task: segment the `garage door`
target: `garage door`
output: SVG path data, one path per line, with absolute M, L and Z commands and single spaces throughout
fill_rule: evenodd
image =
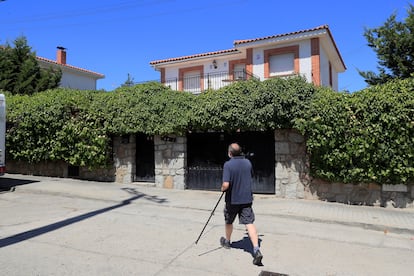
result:
M 244 153 L 248 159 L 252 162 L 254 173 L 253 192 L 258 193 L 275 194 L 275 159 L 274 136 L 273 132 L 247 132 L 225 133 L 213 132 L 215 133 L 189 133 L 187 136 L 187 155 L 188 153 L 187 166 L 186 185 L 187 189 L 206 190 L 219 191 L 222 183 L 222 170 L 224 162 L 228 160 L 227 151 L 229 143 L 237 142 L 241 145 Z

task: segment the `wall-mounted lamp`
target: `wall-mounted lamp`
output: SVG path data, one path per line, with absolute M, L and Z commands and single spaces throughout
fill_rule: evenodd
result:
M 216 68 L 217 70 L 218 65 L 217 67 L 217 61 L 215 60 L 213 60 L 212 64 L 215 70 Z

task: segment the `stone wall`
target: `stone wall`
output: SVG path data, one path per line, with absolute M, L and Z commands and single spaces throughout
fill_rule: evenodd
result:
M 378 206 L 383 207 L 408 208 L 414 208 L 414 185 L 381 185 L 374 183 L 348 184 L 328 182 L 320 179 L 312 179 L 309 186 L 305 190 L 305 199 L 314 199 L 356 205 Z
M 414 184 L 408 185 L 379 185 L 374 183 L 364 184 L 348 184 L 327 182 L 320 179 L 309 178 L 309 163 L 306 152 L 306 145 L 304 137 L 297 130 L 287 129 L 275 130 L 275 196 L 282 198 L 300 198 L 330 201 L 339 203 L 402 208 L 414 208 Z M 114 182 L 127 184 L 133 182 L 136 168 L 136 142 L 135 135 L 120 137 L 115 137 L 113 141 L 113 163 L 106 168 L 91 170 L 85 167 L 71 167 L 63 161 L 49 162 L 41 162 L 34 164 L 22 161 L 6 160 L 7 172 L 12 173 L 58 177 L 70 177 L 88 180 Z M 155 186 L 165 188 L 182 190 L 186 188 L 185 176 L 187 163 L 187 138 L 172 136 L 154 136 L 155 174 Z M 72 175 L 71 169 L 75 169 L 78 175 Z
M 287 198 L 300 198 L 329 201 L 348 204 L 404 208 L 414 208 L 414 185 L 381 185 L 373 183 L 354 184 L 334 183 L 316 179 L 309 177 L 309 162 L 306 149 L 306 143 L 304 138 L 298 131 L 291 129 L 275 130 L 275 187 L 276 197 Z
M 154 136 L 155 163 L 155 186 L 170 189 L 178 189 L 182 190 L 185 189 L 185 174 L 187 163 L 187 148 L 186 144 L 187 142 L 186 137 L 178 137 L 173 135 L 166 137 Z
M 14 173 L 28 175 L 33 175 L 53 177 L 72 178 L 88 180 L 108 182 L 113 182 L 115 178 L 114 177 L 115 170 L 111 165 L 107 168 L 101 168 L 92 170 L 86 167 L 74 167 L 78 173 L 75 175 L 71 175 L 70 170 L 70 166 L 66 162 L 60 161 L 45 161 L 37 163 L 30 163 L 25 161 L 21 161 L 7 160 L 6 165 L 7 173 L 13 174 Z
M 34 175 L 54 177 L 72 178 L 97 181 L 125 183 L 131 183 L 135 172 L 135 134 L 127 137 L 115 137 L 113 143 L 113 163 L 104 168 L 91 169 L 84 167 L 69 166 L 69 164 L 63 161 L 46 161 L 35 163 L 30 163 L 25 161 L 7 160 L 6 165 L 7 172 L 12 174 L 14 173 L 30 175 Z
M 68 177 L 68 163 L 61 161 L 45 161 L 37 163 L 31 163 L 24 161 L 15 160 L 11 160 L 7 159 L 6 162 L 6 167 L 7 173 L 11 173 L 11 174 L 15 173 L 29 175 L 47 176 L 54 177 Z
M 309 185 L 308 176 L 308 171 L 305 140 L 301 134 L 295 130 L 291 129 L 279 129 L 281 130 L 275 130 L 275 190 L 276 196 L 284 198 L 304 198 L 304 193 L 305 187 Z
M 121 137 L 115 137 L 113 140 L 113 163 L 115 182 L 125 184 L 132 183 L 136 172 L 136 135 L 126 135 Z

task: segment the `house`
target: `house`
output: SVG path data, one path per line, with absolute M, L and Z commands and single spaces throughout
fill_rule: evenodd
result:
M 295 75 L 301 75 L 309 82 L 319 86 L 326 86 L 338 91 L 338 74 L 345 71 L 346 67 L 327 24 L 310 29 L 306 29 L 294 32 L 258 38 L 239 40 L 233 42 L 234 47 L 230 49 L 185 56 L 152 61 L 150 65 L 161 74 L 161 82 L 175 90 L 192 92 L 196 94 L 208 89 L 218 89 L 233 82 L 253 78 L 264 80 L 275 77 L 285 77 Z
M 155 186 L 171 189 L 220 190 L 222 178 L 222 169 L 224 162 L 228 159 L 227 148 L 230 143 L 239 142 L 254 168 L 253 191 L 257 193 L 270 194 L 288 198 L 304 198 L 313 192 L 309 189 L 309 161 L 306 148 L 306 138 L 294 129 L 269 129 L 265 130 L 240 130 L 233 132 L 214 130 L 205 132 L 189 131 L 185 134 L 157 135 L 148 135 L 144 133 L 130 134 L 113 138 L 113 168 L 91 172 L 82 167 L 72 171 L 64 162 L 60 167 L 62 175 L 98 180 L 105 179 L 122 183 L 139 182 L 152 182 Z M 255 78 L 262 80 L 277 77 L 300 75 L 316 85 L 331 87 L 338 91 L 338 74 L 344 72 L 346 68 L 328 27 L 324 26 L 290 33 L 246 40 L 236 40 L 232 49 L 174 58 L 152 61 L 151 65 L 161 73 L 161 82 L 175 90 L 186 91 L 197 94 L 207 89 L 217 89 L 235 82 Z M 23 162 L 17 171 L 28 170 L 32 168 Z M 47 170 L 50 166 L 45 166 L 42 170 Z
M 299 75 L 315 85 L 329 87 L 338 92 L 338 75 L 347 69 L 328 26 L 323 25 L 317 27 L 288 33 L 234 41 L 233 48 L 224 50 L 151 61 L 150 65 L 160 73 L 160 82 L 172 89 L 197 94 L 209 89 L 218 89 L 235 82 L 256 78 L 262 81 L 271 78 L 282 78 Z M 268 193 L 288 197 L 304 197 L 307 171 L 306 160 L 306 140 L 295 129 L 276 129 L 265 131 L 243 131 L 231 133 L 221 131 L 197 132 L 190 132 L 169 142 L 155 136 L 151 144 L 145 148 L 154 148 L 155 165 L 152 169 L 155 173 L 154 178 L 157 186 L 183 189 L 220 190 L 222 166 L 226 159 L 227 145 L 237 140 L 252 163 L 254 170 L 253 191 L 257 193 Z M 146 154 L 142 151 L 137 151 L 135 155 L 141 158 Z M 136 145 L 145 143 L 141 141 L 136 140 Z M 136 173 L 140 169 L 137 162 Z
M 66 63 L 66 49 L 62 47 L 57 47 L 57 53 L 56 60 L 52 60 L 38 56 L 36 57 L 41 68 L 48 68 L 61 69 L 62 73 L 62 79 L 61 77 L 60 87 L 75 89 L 84 90 L 97 90 L 97 80 L 106 77 L 102 74 L 98 73 L 88 70 L 70 65 Z

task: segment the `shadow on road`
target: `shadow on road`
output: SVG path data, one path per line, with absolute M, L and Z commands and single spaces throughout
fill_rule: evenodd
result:
M 0 193 L 3 192 L 10 191 L 14 191 L 15 187 L 18 186 L 30 184 L 38 182 L 38 181 L 31 180 L 17 179 L 10 178 L 4 177 L 0 177 Z
M 140 192 L 135 188 L 121 188 L 121 190 L 125 191 L 130 194 L 135 195 L 143 195 L 143 198 L 147 200 L 152 201 L 156 203 L 166 203 L 169 201 L 165 198 L 160 198 L 157 196 L 152 196 L 144 194 Z
M 106 212 L 128 205 L 133 201 L 141 198 L 145 199 L 161 204 L 168 202 L 167 198 L 160 198 L 157 196 L 153 196 L 142 193 L 134 189 L 127 188 L 123 188 L 126 192 L 136 195 L 124 200 L 118 204 L 90 212 L 70 218 L 51 224 L 41 227 L 20 233 L 6 238 L 0 239 L 0 248 L 1 248 L 21 242 L 41 235 L 49 232 L 57 230 L 64 227 L 87 219 Z
M 253 247 L 250 239 L 248 235 L 246 233 L 246 236 L 242 239 L 238 241 L 235 241 L 231 243 L 231 248 L 242 249 L 246 252 L 250 253 L 253 257 Z M 260 237 L 259 238 L 259 246 L 260 246 L 262 241 Z

